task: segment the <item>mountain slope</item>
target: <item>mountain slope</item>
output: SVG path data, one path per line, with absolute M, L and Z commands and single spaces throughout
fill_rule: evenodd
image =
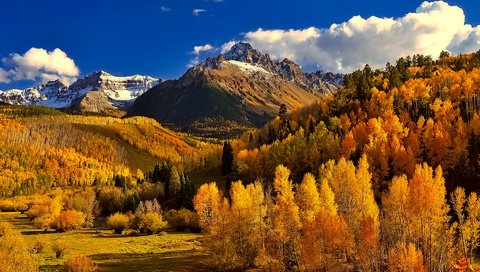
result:
M 76 112 L 83 112 L 96 113 L 106 115 L 121 116 L 131 105 L 135 99 L 147 90 L 158 84 L 161 80 L 151 77 L 138 75 L 122 77 L 115 76 L 103 71 L 99 71 L 78 80 L 68 87 L 59 81 L 53 81 L 34 87 L 21 90 L 16 89 L 5 91 L 0 91 L 0 101 L 16 105 L 32 105 L 45 106 L 60 109 L 69 109 Z
M 186 131 L 207 136 L 228 136 L 240 133 L 247 128 L 260 126 L 277 114 L 281 105 L 285 104 L 289 110 L 295 109 L 314 102 L 326 92 L 335 90 L 334 82 L 327 82 L 320 78 L 321 73 L 317 73 L 316 77 L 303 73 L 299 66 L 288 60 L 277 62 L 271 60 L 268 54 L 263 54 L 252 48 L 249 44 L 239 43 L 227 53 L 214 58 L 208 58 L 201 64 L 191 68 L 179 80 L 167 81 L 148 91 L 137 99 L 126 116 L 133 116 L 137 115 L 151 117 L 163 123 L 173 123 Z
M 218 168 L 221 162 L 221 145 L 188 136 L 184 134 L 168 130 L 152 119 L 140 117 L 122 119 L 111 117 L 85 116 L 71 115 L 46 107 L 32 106 L 4 105 L 0 104 L 0 164 L 0 194 L 7 192 L 9 196 L 20 190 L 34 186 L 38 189 L 47 187 L 68 185 L 90 184 L 95 180 L 107 183 L 115 174 L 128 175 L 137 175 L 137 169 L 146 172 L 152 169 L 157 162 L 168 161 L 182 171 L 191 172 L 199 170 L 207 171 Z

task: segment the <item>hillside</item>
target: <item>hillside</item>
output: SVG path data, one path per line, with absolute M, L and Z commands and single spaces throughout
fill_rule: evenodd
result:
M 126 116 L 147 116 L 166 124 L 171 123 L 185 131 L 201 135 L 226 137 L 238 134 L 248 128 L 261 126 L 273 117 L 277 115 L 281 105 L 285 104 L 288 110 L 298 109 L 315 101 L 324 95 L 336 89 L 339 79 L 334 76 L 327 81 L 328 76 L 321 78 L 322 74 L 306 74 L 301 71 L 300 67 L 287 59 L 280 62 L 272 61 L 268 55 L 260 53 L 247 44 L 239 43 L 228 52 L 215 58 L 209 58 L 202 63 L 190 69 L 179 80 L 167 81 L 148 91 L 137 99 Z
M 393 177 L 405 174 L 410 177 L 415 169 L 415 164 L 425 162 L 434 167 L 440 166 L 444 170 L 448 191 L 453 190 L 457 186 L 462 186 L 469 190 L 476 190 L 480 189 L 476 181 L 480 171 L 478 158 L 480 154 L 479 113 L 480 105 L 477 98 L 480 93 L 480 53 L 452 57 L 445 55 L 437 60 L 427 56 L 418 55 L 399 59 L 395 65 L 388 64 L 384 69 L 374 70 L 367 66 L 361 70 L 345 75 L 345 86 L 335 93 L 324 97 L 314 104 L 294 111 L 287 117 L 278 117 L 266 124 L 263 128 L 250 131 L 242 136 L 240 140 L 233 144 L 236 151 L 237 175 L 250 181 L 260 177 L 272 177 L 276 165 L 282 164 L 291 168 L 294 179 L 298 182 L 306 172 L 317 172 L 321 165 L 332 159 L 337 160 L 342 157 L 357 162 L 363 153 L 367 155 L 376 196 L 379 198 L 388 187 Z
M 14 194 L 27 194 L 58 186 L 90 185 L 95 181 L 107 184 L 116 174 L 128 177 L 138 177 L 139 173 L 150 171 L 156 163 L 165 161 L 187 172 L 217 168 L 220 163 L 220 145 L 205 142 L 165 129 L 152 119 L 140 117 L 121 119 L 110 117 L 77 116 L 65 114 L 48 108 L 35 106 L 20 106 L 0 105 L 0 165 L 0 190 L 2 195 L 7 196 Z

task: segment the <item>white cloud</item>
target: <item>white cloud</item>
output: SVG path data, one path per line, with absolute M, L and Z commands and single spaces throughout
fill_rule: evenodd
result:
M 190 53 L 194 55 L 194 56 L 187 65 L 188 68 L 192 67 L 199 64 L 200 62 L 200 57 L 202 53 L 213 51 L 217 51 L 217 49 L 213 46 L 210 44 L 206 44 L 204 45 L 194 46 L 192 52 Z
M 193 52 L 195 55 L 199 55 L 200 53 L 210 51 L 214 49 L 214 47 L 213 46 L 209 44 L 204 44 L 206 45 L 194 46 L 193 51 Z
M 430 55 L 436 59 L 442 50 L 448 50 L 454 53 L 477 51 L 480 47 L 480 26 L 473 27 L 465 23 L 465 15 L 462 9 L 442 1 L 423 2 L 415 11 L 399 18 L 381 18 L 373 16 L 365 19 L 360 16 L 354 16 L 346 22 L 338 24 L 333 24 L 328 28 L 322 28 L 312 27 L 304 29 L 292 29 L 286 30 L 280 29 L 268 30 L 260 29 L 244 34 L 244 40 L 259 50 L 267 52 L 274 58 L 290 58 L 305 67 L 313 68 L 319 66 L 326 70 L 341 72 L 349 72 L 355 69 L 363 67 L 367 63 L 374 67 L 383 67 L 387 61 L 392 62 L 402 56 L 417 54 Z M 222 46 L 223 50 L 231 47 L 232 40 Z
M 0 83 L 9 83 L 10 81 L 10 79 L 8 78 L 9 74 L 9 73 L 2 68 L 0 68 Z
M 171 10 L 171 9 L 165 6 L 162 6 L 160 7 L 161 11 L 166 12 L 172 11 Z
M 65 52 L 58 48 L 48 52 L 47 50 L 39 48 L 31 48 L 22 55 L 15 53 L 12 54 L 7 58 L 2 59 L 5 66 L 10 68 L 7 73 L 9 80 L 40 80 L 41 82 L 45 82 L 58 79 L 67 84 L 68 84 L 75 80 L 79 74 L 79 70 L 73 59 L 69 58 Z
M 208 11 L 204 9 L 193 9 L 192 13 L 194 16 L 198 16 L 202 13 L 206 13 Z

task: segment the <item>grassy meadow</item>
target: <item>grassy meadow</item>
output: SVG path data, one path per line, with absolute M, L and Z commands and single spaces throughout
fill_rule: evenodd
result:
M 202 243 L 202 234 L 165 232 L 160 235 L 130 235 L 129 230 L 120 235 L 113 234 L 112 230 L 87 229 L 65 232 L 44 231 L 34 226 L 27 215 L 16 212 L 0 212 L 0 222 L 9 222 L 22 232 L 28 242 L 33 246 L 36 242 L 41 241 L 45 245 L 43 251 L 36 255 L 42 271 L 63 271 L 63 264 L 69 255 L 79 253 L 89 256 L 98 266 L 98 271 L 110 272 L 117 271 L 156 271 L 160 272 L 175 271 L 208 271 L 205 264 L 208 254 Z M 65 254 L 62 258 L 56 258 L 51 246 L 58 240 L 65 242 L 67 246 Z

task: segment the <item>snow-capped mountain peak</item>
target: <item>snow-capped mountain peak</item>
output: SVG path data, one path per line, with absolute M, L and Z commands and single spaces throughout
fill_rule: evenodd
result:
M 214 58 L 212 57 L 208 58 L 199 65 L 199 68 L 221 69 L 225 63 L 234 64 L 242 71 L 251 74 L 275 75 L 313 93 L 318 92 L 322 93 L 336 90 L 337 86 L 343 80 L 343 75 L 329 73 L 325 74 L 320 71 L 312 73 L 305 73 L 298 64 L 287 58 L 280 60 L 272 60 L 269 54 L 265 54 L 253 48 L 249 43 L 239 42 L 231 47 L 229 51 Z
M 74 104 L 81 100 L 90 92 L 102 92 L 106 98 L 106 102 L 114 108 L 124 110 L 130 106 L 136 98 L 142 94 L 147 90 L 159 84 L 161 80 L 153 77 L 140 75 L 124 76 L 116 76 L 104 71 L 97 71 L 76 81 L 69 86 L 66 86 L 58 80 L 53 81 L 34 87 L 23 89 L 24 90 L 15 89 L 4 91 L 0 91 L 0 101 L 12 104 L 23 105 L 37 105 L 46 106 L 54 108 L 69 108 L 74 106 Z

